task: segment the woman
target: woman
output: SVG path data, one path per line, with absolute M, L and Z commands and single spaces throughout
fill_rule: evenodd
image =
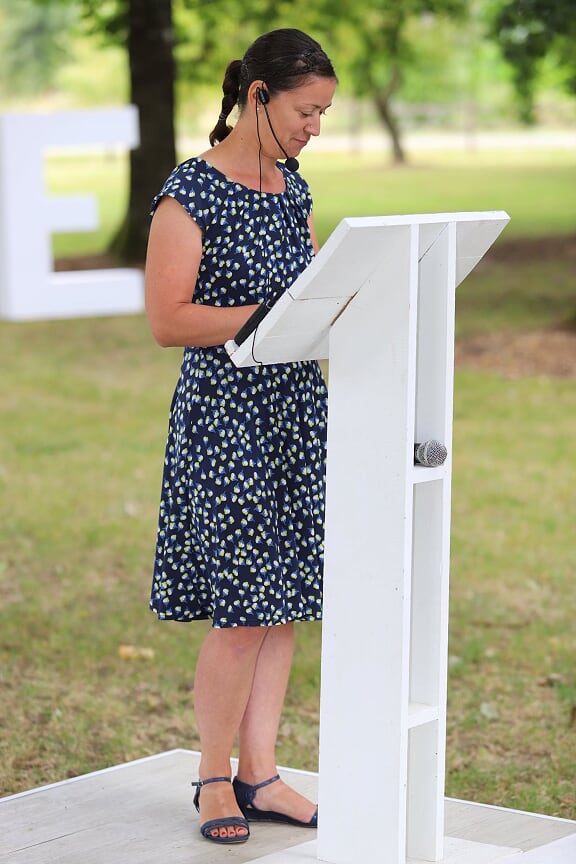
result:
M 221 115 L 210 137 L 211 149 L 175 168 L 154 202 L 146 270 L 146 309 L 153 335 L 162 346 L 185 346 L 183 364 L 172 404 L 164 473 L 151 607 L 161 619 L 184 620 L 211 619 L 213 624 L 202 647 L 195 675 L 195 711 L 202 750 L 195 800 L 203 836 L 216 842 L 241 843 L 249 838 L 249 821 L 268 820 L 315 827 L 318 808 L 278 778 L 275 757 L 276 738 L 292 659 L 295 622 L 321 618 L 326 398 L 325 385 L 316 362 L 235 368 L 223 347 L 262 303 L 270 304 L 293 282 L 317 250 L 308 186 L 296 172 L 295 158 L 310 139 L 320 133 L 321 117 L 331 103 L 337 82 L 332 64 L 317 42 L 298 30 L 282 29 L 260 36 L 240 60 L 230 62 L 225 74 Z M 239 740 L 239 765 L 233 787 L 230 783 L 230 757 L 237 735 Z M 236 105 L 240 116 L 232 129 L 225 120 Z M 276 161 L 288 157 L 288 167 Z

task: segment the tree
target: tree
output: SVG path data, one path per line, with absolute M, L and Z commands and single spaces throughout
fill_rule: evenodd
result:
M 79 10 L 88 29 L 126 46 L 128 50 L 130 89 L 130 100 L 138 108 L 140 124 L 140 146 L 130 152 L 130 191 L 127 212 L 119 230 L 111 244 L 111 251 L 121 260 L 138 262 L 144 260 L 148 231 L 148 213 L 151 200 L 176 162 L 175 130 L 174 126 L 175 90 L 174 31 L 172 13 L 172 0 L 110 0 L 104 4 L 96 0 L 33 0 L 43 10 L 69 7 Z
M 243 36 L 243 49 L 251 41 L 260 26 L 272 22 L 277 13 L 278 0 L 149 0 L 91 0 L 34 0 L 41 6 L 68 4 L 80 8 L 91 30 L 127 47 L 130 73 L 130 100 L 138 109 L 140 121 L 140 146 L 130 153 L 130 187 L 128 208 L 121 226 L 110 247 L 117 258 L 126 261 L 142 261 L 145 255 L 149 224 L 148 213 L 151 200 L 176 162 L 175 123 L 175 87 L 177 72 L 176 53 L 178 43 L 175 22 L 181 26 L 180 40 L 187 52 L 186 61 L 181 64 L 181 73 L 192 80 L 214 80 L 215 64 L 221 81 L 224 59 L 222 46 L 226 45 L 226 60 L 230 59 L 229 52 L 233 37 Z M 297 4 L 299 0 L 284 0 L 282 5 L 285 10 Z
M 127 0 L 126 18 L 128 35 L 127 40 L 130 69 L 130 100 L 138 108 L 140 121 L 140 146 L 130 152 L 130 180 L 128 209 L 120 229 L 112 243 L 111 250 L 124 260 L 144 260 L 148 234 L 148 221 L 147 216 L 152 198 L 176 163 L 176 152 L 174 119 L 175 101 L 174 91 L 175 85 L 174 36 L 171 0 Z
M 129 68 L 130 102 L 138 108 L 140 128 L 140 146 L 130 152 L 129 200 L 126 215 L 109 248 L 119 260 L 141 262 L 145 256 L 149 225 L 148 214 L 152 199 L 176 163 L 175 127 L 174 123 L 176 70 L 174 56 L 175 35 L 173 21 L 172 0 L 116 0 L 103 4 L 97 0 L 75 0 L 81 4 L 84 16 L 91 29 L 127 46 Z
M 552 54 L 565 72 L 564 85 L 567 91 L 576 96 L 576 7 L 573 0 L 506 0 L 497 4 L 490 30 L 492 37 L 498 41 L 503 55 L 512 68 L 515 88 L 518 96 L 520 118 L 528 124 L 535 122 L 534 102 L 539 69 L 545 56 Z
M 370 97 L 383 124 L 391 136 L 393 160 L 400 164 L 406 159 L 401 139 L 401 131 L 394 109 L 394 101 L 401 85 L 405 68 L 415 59 L 408 32 L 410 21 L 427 16 L 441 16 L 464 17 L 467 5 L 465 0 L 380 0 L 326 0 L 322 5 L 320 20 L 336 20 L 336 39 L 340 52 L 349 72 L 357 95 Z

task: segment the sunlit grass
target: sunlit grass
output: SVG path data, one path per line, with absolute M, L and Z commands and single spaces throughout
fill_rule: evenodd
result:
M 0 686 L 2 690 L 0 795 L 169 749 L 199 746 L 192 712 L 194 664 L 206 625 L 158 624 L 147 608 L 168 408 L 181 353 L 155 347 L 143 317 L 15 324 L 0 322 L 2 447 L 0 451 Z M 574 490 L 571 473 L 576 392 L 572 381 L 541 378 L 507 379 L 496 373 L 462 370 L 456 373 L 447 794 L 576 819 L 576 743 L 571 719 L 575 698 L 573 621 L 576 615 L 576 562 L 573 539 Z M 323 238 L 344 214 L 507 208 L 514 218 L 504 237 L 573 233 L 576 224 L 575 157 L 572 153 L 470 154 L 438 154 L 417 154 L 409 168 L 392 169 L 382 155 L 307 154 L 302 163 L 317 199 L 317 219 Z M 507 262 L 488 258 L 460 287 L 457 308 L 458 333 L 544 326 L 565 321 L 574 311 L 573 262 L 549 259 Z M 94 254 L 103 250 L 126 204 L 126 160 L 121 156 L 52 158 L 49 163 L 50 190 L 61 193 L 95 192 L 102 206 L 102 230 L 96 234 L 56 237 L 57 255 Z M 320 626 L 299 626 L 296 657 L 279 742 L 279 763 L 314 770 L 317 766 Z M 124 660 L 118 649 L 126 643 L 153 650 L 152 659 Z
M 315 215 L 319 237 L 323 242 L 344 216 L 487 210 L 506 210 L 512 218 L 505 237 L 572 233 L 576 227 L 576 152 L 568 149 L 538 150 L 528 148 L 520 151 L 483 151 L 479 153 L 426 151 L 414 153 L 409 164 L 399 168 L 391 165 L 385 152 L 351 153 L 306 153 L 302 158 L 302 172 L 310 184 L 315 199 Z M 97 232 L 58 235 L 53 242 L 57 258 L 103 252 L 123 214 L 127 200 L 127 158 L 118 154 L 92 154 L 80 156 L 54 156 L 48 160 L 48 189 L 57 194 L 90 193 L 97 196 L 101 214 L 101 226 Z

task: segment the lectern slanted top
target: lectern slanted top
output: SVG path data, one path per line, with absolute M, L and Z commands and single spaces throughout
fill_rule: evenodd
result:
M 318 859 L 334 864 L 403 864 L 407 857 L 433 861 L 442 860 L 444 832 L 444 769 L 446 714 L 454 319 L 455 289 L 480 260 L 509 221 L 506 212 L 499 211 L 353 218 L 343 220 L 312 262 L 241 345 L 228 342 L 226 347 L 236 366 L 329 358 L 328 440 L 320 727 Z M 447 461 L 436 469 L 414 466 L 414 442 L 437 439 L 448 447 Z
M 394 229 L 418 229 L 418 262 L 427 255 L 450 223 L 456 224 L 456 286 L 468 275 L 499 235 L 509 220 L 508 214 L 501 211 L 370 217 L 353 217 L 342 220 L 307 268 L 280 298 L 251 336 L 239 347 L 230 339 L 226 347 L 235 364 L 240 367 L 252 365 L 329 358 L 329 328 L 370 276 L 386 262 L 386 256 L 394 257 Z M 382 290 L 387 294 L 391 286 L 382 285 Z

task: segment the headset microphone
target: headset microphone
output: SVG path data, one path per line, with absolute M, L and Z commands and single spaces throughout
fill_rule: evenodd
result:
M 269 127 L 274 139 L 285 157 L 285 166 L 291 173 L 299 170 L 299 163 L 297 159 L 289 156 L 277 137 L 272 124 L 267 107 L 267 103 L 270 101 L 270 96 L 267 90 L 259 87 L 257 89 L 257 97 L 261 104 L 263 105 Z

